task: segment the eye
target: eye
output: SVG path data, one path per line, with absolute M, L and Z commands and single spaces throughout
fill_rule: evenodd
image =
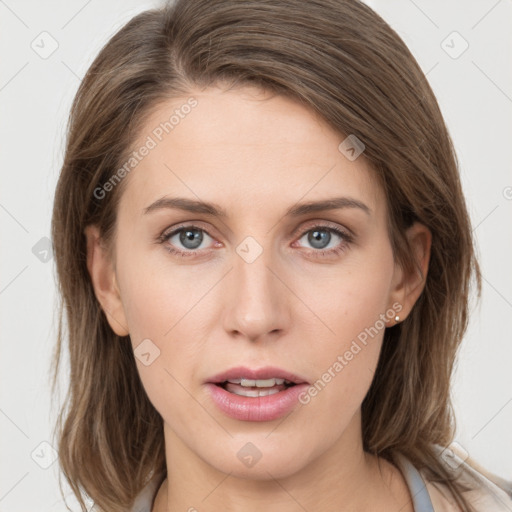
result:
M 203 242 L 214 239 L 203 229 L 194 225 L 187 225 L 185 226 L 181 226 L 169 232 L 164 232 L 158 239 L 160 243 L 169 242 L 166 248 L 169 252 L 178 254 L 182 256 L 195 256 L 201 250 L 207 249 L 203 246 Z
M 314 257 L 321 257 L 327 255 L 336 255 L 347 249 L 352 240 L 352 238 L 350 234 L 336 227 L 325 225 L 315 225 L 304 232 L 298 241 L 305 239 L 305 243 L 310 244 L 314 250 L 309 253 Z

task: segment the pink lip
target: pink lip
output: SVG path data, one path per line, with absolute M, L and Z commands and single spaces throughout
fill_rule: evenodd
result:
M 271 421 L 286 415 L 297 404 L 299 396 L 310 384 L 305 379 L 292 373 L 277 367 L 266 367 L 258 369 L 252 369 L 240 366 L 227 370 L 208 379 L 206 386 L 214 402 L 223 413 L 233 418 L 244 421 Z M 279 378 L 287 380 L 296 384 L 274 394 L 260 397 L 245 397 L 228 392 L 219 385 L 229 379 L 236 379 L 242 378 L 255 380 L 260 379 Z
M 244 421 L 271 421 L 279 418 L 285 415 L 297 404 L 300 393 L 306 389 L 309 385 L 305 383 L 297 384 L 275 394 L 259 397 L 246 397 L 234 394 L 225 390 L 219 385 L 209 382 L 206 386 L 213 400 L 222 412 L 233 418 Z

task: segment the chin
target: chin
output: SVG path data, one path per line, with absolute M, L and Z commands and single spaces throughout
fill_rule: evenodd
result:
M 308 462 L 308 455 L 305 451 L 303 442 L 290 446 L 278 441 L 270 442 L 263 437 L 259 440 L 254 436 L 248 436 L 243 439 L 238 439 L 232 442 L 230 446 L 216 453 L 210 453 L 208 458 L 203 459 L 219 471 L 236 478 L 256 480 L 265 480 L 286 478 L 301 470 Z

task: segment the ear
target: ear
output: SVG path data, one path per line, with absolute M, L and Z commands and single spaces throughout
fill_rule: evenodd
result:
M 393 278 L 390 301 L 399 317 L 398 321 L 391 319 L 390 326 L 402 321 L 408 316 L 414 305 L 421 294 L 425 286 L 431 250 L 432 235 L 429 229 L 424 225 L 416 221 L 406 232 L 406 235 L 414 257 L 414 269 L 408 272 L 396 262 Z M 401 309 L 395 306 L 398 304 L 401 306 Z
M 106 249 L 100 236 L 98 227 L 94 225 L 90 225 L 85 228 L 84 232 L 87 242 L 87 268 L 91 278 L 96 297 L 100 305 L 106 316 L 108 322 L 113 331 L 120 336 L 127 336 L 129 333 L 119 290 L 117 285 L 115 272 L 111 258 Z

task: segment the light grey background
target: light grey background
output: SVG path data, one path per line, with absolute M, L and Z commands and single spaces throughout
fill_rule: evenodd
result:
M 63 155 L 65 125 L 71 102 L 81 78 L 105 41 L 136 13 L 159 4 L 155 1 L 30 1 L 0 0 L 0 123 L 1 153 L 0 224 L 1 228 L 0 295 L 1 349 L 0 366 L 0 511 L 38 510 L 44 512 L 65 510 L 58 488 L 58 464 L 52 462 L 51 432 L 57 411 L 51 409 L 48 381 L 49 361 L 55 338 L 54 306 L 55 300 L 54 268 L 50 253 L 45 253 L 45 237 L 49 237 L 53 194 Z M 492 471 L 512 480 L 512 273 L 509 266 L 512 259 L 512 175 L 510 167 L 512 160 L 512 58 L 512 0 L 453 1 L 371 0 L 366 1 L 402 36 L 426 74 L 438 99 L 459 156 L 462 179 L 478 243 L 484 279 L 482 302 L 473 312 L 453 382 L 453 394 L 458 426 L 457 440 L 470 455 Z M 66 375 L 63 371 L 62 390 L 66 390 Z M 57 43 L 57 48 L 50 56 L 44 55 Z

